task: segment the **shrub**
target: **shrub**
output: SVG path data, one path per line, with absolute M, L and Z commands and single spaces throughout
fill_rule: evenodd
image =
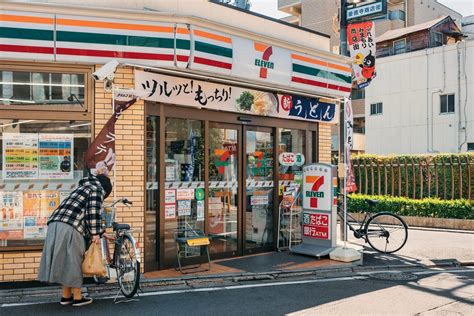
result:
M 348 200 L 348 210 L 355 213 L 359 212 L 370 211 L 374 212 L 387 211 L 403 216 L 413 216 L 456 219 L 474 219 L 474 202 L 465 200 L 443 200 L 435 198 L 413 199 L 402 197 L 383 196 L 373 195 L 352 194 Z M 365 200 L 371 199 L 380 201 L 376 208 L 370 210 Z

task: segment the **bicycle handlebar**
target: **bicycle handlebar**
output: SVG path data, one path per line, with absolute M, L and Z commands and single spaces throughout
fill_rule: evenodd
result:
M 134 204 L 125 197 L 123 198 L 121 198 L 116 200 L 111 203 L 112 204 L 107 205 L 107 207 L 114 207 L 116 204 L 121 203 L 129 207 Z

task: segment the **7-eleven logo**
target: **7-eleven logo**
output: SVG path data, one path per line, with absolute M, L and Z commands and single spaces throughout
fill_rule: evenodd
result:
M 215 163 L 216 166 L 219 174 L 224 174 L 225 172 L 225 166 L 226 168 L 229 164 L 229 161 L 230 153 L 228 150 L 224 149 L 215 149 L 214 152 L 217 157 L 217 161 Z
M 255 61 L 255 65 L 259 67 L 260 67 L 260 75 L 259 73 L 260 78 L 267 78 L 268 69 L 274 69 L 274 63 L 269 61 L 270 57 L 273 53 L 272 46 L 270 46 L 263 44 L 254 42 L 254 46 L 255 50 L 262 53 L 262 57 L 260 58 L 256 58 Z
M 324 176 L 306 176 L 305 183 L 310 184 L 312 184 L 310 191 L 306 191 L 305 193 L 306 197 L 310 197 L 310 207 L 313 208 L 317 208 L 318 206 L 318 198 L 324 198 L 324 192 L 320 191 L 321 186 L 324 184 Z

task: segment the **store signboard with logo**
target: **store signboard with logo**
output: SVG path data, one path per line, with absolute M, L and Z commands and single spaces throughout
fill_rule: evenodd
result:
M 292 246 L 290 250 L 295 253 L 315 256 L 317 257 L 329 254 L 336 246 L 336 229 L 337 205 L 335 202 L 336 167 L 328 164 L 312 164 L 303 167 L 303 187 L 302 196 L 303 200 L 302 229 L 302 243 L 296 246 Z
M 187 106 L 238 113 L 289 119 L 330 123 L 334 124 L 338 122 L 337 105 L 333 103 L 322 102 L 318 99 L 292 95 L 284 95 L 210 82 L 164 75 L 156 73 L 135 70 L 135 93 L 145 100 Z

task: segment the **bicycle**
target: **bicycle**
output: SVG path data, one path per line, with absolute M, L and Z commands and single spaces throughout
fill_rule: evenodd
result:
M 132 298 L 136 293 L 139 288 L 140 274 L 140 251 L 135 240 L 132 235 L 130 225 L 126 224 L 120 224 L 115 222 L 115 209 L 117 204 L 121 203 L 128 207 L 133 204 L 126 198 L 121 198 L 104 207 L 102 214 L 103 221 L 106 227 L 112 227 L 114 232 L 114 236 L 103 235 L 100 240 L 103 254 L 107 269 L 107 275 L 104 277 L 94 277 L 96 284 L 102 284 L 110 280 L 110 269 L 115 269 L 118 282 L 120 289 L 115 299 L 116 300 L 120 291 L 126 298 Z M 110 251 L 109 242 L 113 242 L 114 245 L 113 256 L 110 255 Z
M 357 220 L 355 217 L 348 213 L 347 214 L 347 222 L 346 224 L 353 233 L 355 238 L 362 239 L 378 252 L 387 254 L 397 252 L 406 244 L 408 237 L 408 227 L 404 220 L 399 216 L 390 212 L 382 211 L 374 214 L 370 212 L 364 212 L 364 217 L 362 221 Z M 376 207 L 379 202 L 376 200 L 366 199 L 366 202 L 370 210 Z M 337 212 L 342 222 L 344 218 L 344 211 L 338 202 Z M 351 223 L 358 223 L 358 228 L 351 225 Z M 343 196 L 343 194 L 338 195 Z

